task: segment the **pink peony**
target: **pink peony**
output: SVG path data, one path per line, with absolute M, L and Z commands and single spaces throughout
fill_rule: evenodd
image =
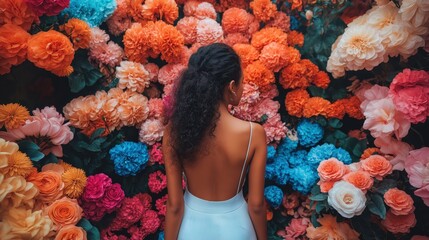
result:
M 148 185 L 151 192 L 158 194 L 159 193 L 166 188 L 167 182 L 166 176 L 160 171 L 159 170 L 150 174 L 149 175 Z
M 102 43 L 95 45 L 91 48 L 90 49 L 89 55 L 90 59 L 94 60 L 100 63 L 113 67 L 117 66 L 125 55 L 123 49 L 118 45 L 112 41 L 108 42 L 110 43 Z
M 398 111 L 399 111 L 405 114 L 405 117 L 413 123 L 418 123 L 426 121 L 427 116 L 429 116 L 429 72 L 422 70 L 416 70 L 404 69 L 404 71 L 398 74 L 393 80 L 390 86 L 390 90 L 389 94 L 393 96 L 393 101 Z
M 182 64 L 168 64 L 159 69 L 158 77 L 158 81 L 162 84 L 165 85 L 172 84 L 179 80 L 179 78 L 184 70 L 186 69 L 186 66 Z
M 267 137 L 267 144 L 273 142 L 278 142 L 285 137 L 288 130 L 284 123 L 281 121 L 280 114 L 274 114 L 276 115 L 270 118 L 263 124 L 263 128 L 265 129 Z
M 218 42 L 222 42 L 223 40 L 223 36 L 224 34 L 222 28 L 219 23 L 218 23 L 214 20 L 210 18 L 205 18 L 207 19 L 200 20 L 197 25 L 196 29 L 197 35 L 196 42 L 202 45 L 207 45 Z
M 112 185 L 112 181 L 111 178 L 103 173 L 98 174 L 87 177 L 87 184 L 85 188 L 84 192 L 82 195 L 82 200 L 88 202 L 96 202 L 98 201 L 104 196 L 106 189 Z
M 148 63 L 144 65 L 145 69 L 149 72 L 149 78 L 151 82 L 156 82 L 158 81 L 158 77 L 159 69 L 158 65 L 157 65 L 153 63 Z
M 388 97 L 389 88 L 382 86 L 378 85 L 374 85 L 372 86 L 369 84 L 365 84 L 358 89 L 355 94 L 356 94 L 361 101 L 361 103 L 360 107 L 362 111 L 365 111 L 368 104 L 372 101 L 383 99 L 387 97 Z
M 407 143 L 396 139 L 390 136 L 386 137 L 380 137 L 375 139 L 374 143 L 379 149 L 380 147 L 380 152 L 387 155 L 386 157 L 390 162 L 393 166 L 394 171 L 395 170 L 400 170 L 400 171 L 404 170 L 406 159 L 408 155 L 408 152 L 412 149 L 410 145 Z
M 110 213 L 117 209 L 121 204 L 121 203 L 125 196 L 124 192 L 122 189 L 120 184 L 116 183 L 113 184 L 106 188 L 104 196 L 102 200 L 101 201 L 97 201 L 97 205 L 101 208 L 107 209 L 105 210 L 109 213 Z
M 161 140 L 163 136 L 164 132 L 164 126 L 161 120 L 154 118 L 150 118 L 152 119 L 147 119 L 141 126 L 140 132 L 139 135 L 139 140 L 149 145 L 152 145 Z
M 421 197 L 426 205 L 429 206 L 429 147 L 423 147 L 423 148 L 411 151 L 410 151 L 408 156 L 405 162 L 405 169 L 408 174 L 410 184 L 418 189 L 414 192 L 416 196 Z
M 161 144 L 159 143 L 155 143 L 150 151 L 150 157 L 149 161 L 153 164 L 157 163 L 160 164 L 164 164 L 163 157 L 162 149 L 161 148 Z
M 69 6 L 70 0 L 25 0 L 25 1 L 31 9 L 32 8 L 35 13 L 39 16 L 45 15 L 50 16 L 58 15 L 61 11 Z

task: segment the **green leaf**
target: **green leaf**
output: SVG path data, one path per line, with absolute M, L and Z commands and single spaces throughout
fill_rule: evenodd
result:
M 69 75 L 68 80 L 69 78 L 69 85 L 72 92 L 76 93 L 80 91 L 87 86 L 91 86 L 95 84 L 98 80 L 102 78 L 103 76 L 99 70 L 90 64 L 88 58 L 86 50 L 78 50 L 75 54 L 74 61 L 73 59 L 72 65 L 74 69 L 73 73 Z
M 337 129 L 342 127 L 343 125 L 343 124 L 340 119 L 334 118 L 331 119 L 330 118 L 328 122 L 329 126 L 330 126 Z
M 321 201 L 323 202 L 319 202 L 316 204 L 316 208 L 315 209 L 318 214 L 320 213 L 324 210 L 328 208 L 327 202 L 325 201 Z
M 317 217 L 315 212 L 313 212 L 311 216 L 311 222 L 314 227 L 319 227 L 322 225 L 317 221 Z
M 365 138 L 364 140 L 360 140 L 355 146 L 352 151 L 352 153 L 356 156 L 360 157 L 364 151 L 367 147 L 367 141 Z
M 81 141 L 79 142 L 78 142 L 77 146 L 86 150 L 93 152 L 97 152 L 101 151 L 100 146 L 95 144 L 89 144 L 85 142 Z
M 40 147 L 38 145 L 31 141 L 28 140 L 18 141 L 19 149 L 21 152 L 32 151 L 36 151 L 40 150 Z
M 321 193 L 320 186 L 318 185 L 314 185 L 311 190 L 311 194 L 313 195 L 317 195 Z
M 333 92 L 331 99 L 332 97 L 332 101 L 334 101 L 345 98 L 347 94 L 347 90 L 343 88 L 339 88 L 341 89 L 335 89 L 334 94 Z
M 308 89 L 311 95 L 311 96 L 316 97 L 323 97 L 324 91 L 324 89 L 314 86 L 310 86 L 306 89 Z
M 96 130 L 95 130 L 91 136 L 90 139 L 90 141 L 92 141 L 97 138 L 104 132 L 105 128 L 100 128 Z
M 45 156 L 42 152 L 36 151 L 32 151 L 30 152 L 26 152 L 26 153 L 31 160 L 37 162 L 44 158 Z
M 374 186 L 376 192 L 382 195 L 384 195 L 388 190 L 397 186 L 397 181 L 393 179 L 382 179 L 384 180 L 380 182 Z
M 58 163 L 58 158 L 54 155 L 51 153 L 50 153 L 42 160 L 44 160 L 44 164 L 54 163 Z
M 90 223 L 87 219 L 83 218 L 82 218 L 77 225 L 78 226 L 82 227 L 87 233 L 87 239 L 90 240 L 99 240 L 100 238 L 100 234 L 99 230 Z
M 76 93 L 80 91 L 86 86 L 85 81 L 85 80 L 81 74 L 75 71 L 68 76 L 69 84 L 69 85 L 71 92 Z
M 370 198 L 370 199 L 367 204 L 367 206 L 370 212 L 380 217 L 380 218 L 385 219 L 386 215 L 386 208 L 384 204 L 383 198 L 381 195 L 375 194 L 369 194 Z
M 340 130 L 335 130 L 333 135 L 335 135 L 333 136 L 337 139 L 343 139 L 347 138 L 347 134 L 346 134 Z
M 317 201 L 322 201 L 327 199 L 328 195 L 324 193 L 321 193 L 316 195 L 312 195 L 308 198 L 310 198 L 310 200 Z

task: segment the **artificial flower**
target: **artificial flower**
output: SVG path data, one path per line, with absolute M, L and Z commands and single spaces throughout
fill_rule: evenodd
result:
M 43 213 L 42 210 L 34 211 L 30 209 L 24 208 L 9 208 L 6 214 L 4 214 L 2 220 L 3 224 L 7 224 L 11 230 L 7 234 L 8 239 L 42 239 L 49 236 L 47 235 L 52 231 L 53 227 L 52 221 L 50 220 L 48 216 Z
M 161 54 L 161 58 L 169 63 L 180 62 L 180 58 L 184 53 L 183 48 L 184 42 L 184 38 L 176 28 L 171 25 L 165 25 L 161 29 L 159 33 L 160 37 L 159 47 Z M 197 41 L 202 40 L 198 37 L 200 36 L 198 30 L 200 25 L 197 23 Z
M 79 227 L 72 225 L 68 225 L 66 226 L 65 226 L 60 229 L 55 237 L 55 240 L 70 239 L 88 240 L 87 239 L 87 234 L 85 230 L 81 227 Z
M 72 41 L 75 50 L 76 49 L 80 48 L 84 49 L 89 47 L 91 39 L 91 34 L 92 36 L 91 30 L 88 24 L 80 19 L 73 18 L 69 20 L 68 21 L 68 22 L 60 27 L 61 30 L 65 32 L 65 33 Z
M 408 233 L 412 227 L 416 226 L 416 218 L 414 213 L 413 212 L 407 215 L 396 215 L 391 211 L 393 210 L 389 210 L 390 211 L 387 211 L 386 217 L 385 219 L 381 221 L 382 227 L 383 226 L 389 231 L 393 233 Z
M 264 194 L 265 198 L 270 205 L 271 206 L 276 209 L 281 205 L 283 197 L 283 193 L 281 189 L 278 187 L 274 185 L 269 186 L 265 187 L 264 192 Z
M 249 38 L 240 33 L 233 33 L 226 35 L 223 42 L 228 45 L 232 47 L 236 44 L 248 44 L 249 42 Z
M 391 212 L 396 215 L 407 215 L 413 211 L 414 211 L 414 205 L 413 207 L 414 202 L 410 195 L 409 195 L 405 192 L 396 188 L 392 188 L 390 189 L 384 193 L 384 201 L 386 205 L 390 207 Z
M 265 46 L 272 42 L 278 42 L 276 43 L 287 45 L 287 34 L 280 29 L 275 27 L 266 27 L 252 35 L 251 45 L 253 45 L 256 49 L 260 51 Z
M 347 168 L 344 164 L 344 163 L 335 158 L 330 158 L 326 160 L 321 161 L 317 169 L 321 181 L 336 181 L 341 179 L 347 172 Z
M 309 99 L 310 99 L 310 95 L 309 94 L 306 90 L 302 89 L 297 89 L 287 93 L 286 97 L 285 102 L 286 109 L 291 116 L 302 117 L 303 113 L 304 106 Z
M 266 21 L 266 26 L 269 27 L 275 27 L 280 29 L 284 31 L 285 32 L 289 32 L 290 28 L 290 17 L 285 13 L 281 11 L 277 11 L 273 18 L 267 22 Z
M 190 16 L 189 17 L 185 17 L 181 19 L 177 22 L 176 29 L 183 35 L 184 39 L 184 44 L 189 45 L 190 45 L 194 44 L 197 40 L 197 25 L 199 21 L 197 18 Z
M 269 85 L 275 82 L 275 78 L 273 72 L 266 68 L 264 64 L 263 63 L 259 61 L 255 61 L 247 66 L 244 70 L 244 82 L 247 83 L 251 83 L 256 84 L 261 91 L 267 90 Z
M 122 176 L 131 175 L 135 176 L 137 172 L 144 169 L 149 159 L 149 155 L 148 150 L 146 145 L 142 143 L 138 143 L 130 142 L 126 141 L 112 148 L 109 152 L 110 156 L 114 163 L 116 173 Z
M 277 8 L 275 4 L 268 0 L 254 0 L 250 3 L 250 7 L 252 10 L 257 20 L 265 22 L 270 20 L 270 19 L 274 18 L 277 12 Z
M 5 178 L 4 174 L 0 173 L 0 214 L 3 215 L 3 213 L 9 209 L 12 209 L 21 207 L 27 209 L 32 209 L 34 206 L 35 200 L 34 202 L 35 197 L 40 193 L 38 189 L 33 183 L 25 181 L 27 180 L 21 176 L 14 176 Z
M 329 189 L 328 196 L 328 204 L 334 208 L 342 216 L 346 218 L 351 218 L 357 215 L 361 215 L 365 209 L 366 197 L 362 190 L 356 187 L 352 184 L 348 182 L 344 181 L 337 181 L 334 185 L 330 191 Z
M 91 48 L 99 44 L 107 42 L 110 40 L 110 36 L 103 30 L 97 27 L 93 27 L 95 28 L 91 28 L 91 35 L 89 44 L 90 48 Z
M 22 63 L 26 59 L 27 49 L 27 42 L 31 35 L 24 30 L 20 27 L 13 24 L 7 23 L 3 25 L 0 24 L 0 74 L 5 74 L 9 72 L 12 65 L 17 65 Z
M 153 119 L 149 119 L 145 120 L 141 126 L 141 127 L 139 135 L 139 140 L 149 145 L 152 145 L 159 141 L 161 141 L 164 131 L 164 125 L 160 119 L 156 119 L 151 118 Z
M 46 208 L 47 213 L 53 223 L 57 225 L 62 227 L 68 225 L 76 225 L 80 220 L 82 218 L 83 212 L 82 208 L 78 204 L 77 200 L 68 198 L 64 197 L 55 201 Z
M 158 17 L 159 18 L 170 24 L 174 24 L 172 23 L 177 19 L 178 15 L 178 7 L 175 1 L 173 0 L 146 0 L 142 8 L 142 14 L 145 19 L 151 21 L 156 21 Z
M 76 198 L 80 197 L 83 192 L 87 182 L 87 178 L 84 171 L 80 169 L 72 167 L 68 169 L 65 169 L 64 173 L 62 175 L 62 180 L 64 183 L 64 193 L 67 197 L 75 199 Z
M 300 56 L 299 52 L 295 49 L 279 43 L 275 42 L 271 42 L 263 47 L 260 53 L 259 59 L 266 67 L 272 71 L 277 72 L 284 67 L 296 62 L 299 61 Z
M 344 180 L 352 184 L 356 187 L 360 189 L 365 192 L 371 188 L 373 184 L 374 181 L 370 174 L 367 172 L 358 170 L 356 171 L 352 171 L 343 176 L 343 180 Z
M 158 194 L 159 193 L 167 187 L 167 181 L 166 176 L 159 170 L 150 174 L 149 173 L 148 186 L 151 192 Z
M 359 240 L 359 233 L 354 230 L 345 222 L 338 222 L 334 216 L 326 214 L 322 217 L 316 220 L 322 225 L 319 227 L 315 227 L 311 224 L 307 229 L 307 233 L 306 235 L 309 239 L 313 240 L 334 239 L 338 239 Z
M 119 208 L 125 196 L 124 192 L 121 187 L 122 186 L 118 183 L 114 183 L 106 188 L 103 197 L 100 201 L 96 202 L 97 207 L 99 207 L 103 209 L 108 213 L 112 213 L 114 211 L 118 208 Z
M 291 46 L 297 46 L 302 47 L 304 43 L 304 35 L 301 33 L 297 31 L 293 30 L 293 31 L 288 32 L 288 45 Z
M 62 11 L 62 14 L 67 14 L 71 18 L 75 18 L 80 19 L 88 23 L 92 27 L 100 26 L 103 22 L 111 16 L 115 10 L 117 6 L 116 0 L 102 0 L 104 1 L 96 0 L 69 0 L 70 2 L 69 7 Z
M 3 9 L 0 13 L 0 25 L 8 24 L 9 23 L 18 26 L 22 27 L 26 31 L 30 30 L 32 24 L 39 21 L 38 17 L 32 8 L 27 4 L 26 0 L 5 0 L 0 2 L 0 9 Z
M 0 128 L 4 126 L 8 129 L 15 129 L 20 127 L 24 125 L 25 123 L 30 117 L 29 111 L 24 107 L 18 104 L 14 103 L 9 103 L 11 104 L 0 105 Z
M 33 183 L 39 190 L 40 194 L 36 197 L 44 203 L 49 204 L 62 197 L 63 195 L 64 184 L 62 181 L 61 176 L 58 172 L 50 171 L 43 171 L 30 175 L 27 179 L 28 181 Z
M 222 29 L 221 25 L 214 20 L 210 18 L 207 18 L 202 20 L 198 21 L 196 29 L 197 36 L 196 37 L 196 42 L 201 45 L 207 45 L 218 42 L 222 42 L 224 33 Z
M 244 68 L 250 64 L 256 61 L 259 57 L 259 53 L 252 45 L 248 44 L 239 44 L 241 43 L 233 45 L 233 47 L 234 51 L 239 55 L 242 66 Z
M 131 27 L 132 23 L 132 15 L 130 12 L 130 8 L 131 2 L 135 2 L 133 1 L 121 0 L 117 0 L 117 7 L 113 14 L 112 14 L 106 22 L 110 33 L 111 33 L 116 36 L 117 36 L 123 33 L 129 28 Z
M 32 163 L 28 156 L 24 153 L 17 151 L 8 156 L 7 166 L 2 168 L 1 166 L 0 169 L 0 173 L 4 174 L 6 176 L 4 177 L 19 176 L 26 177 L 33 171 L 32 166 L 33 168 Z
M 306 102 L 303 107 L 303 116 L 307 118 L 320 115 L 325 116 L 326 116 L 328 107 L 329 107 L 330 103 L 329 101 L 323 98 L 319 97 L 310 97 Z
M 119 45 L 112 41 L 107 42 L 109 43 L 101 43 L 94 46 L 90 49 L 89 54 L 89 58 L 94 60 L 97 62 L 107 65 L 111 67 L 114 67 L 120 64 L 121 61 L 124 56 L 124 51 Z
M 371 176 L 376 178 L 376 179 L 380 180 L 384 177 L 392 172 L 392 165 L 387 159 L 380 155 L 372 155 L 367 158 L 363 160 L 360 161 L 362 170 L 368 172 Z
M 122 61 L 118 67 L 116 67 L 116 76 L 119 80 L 118 87 L 122 89 L 129 89 L 135 92 L 142 93 L 147 86 L 148 88 L 150 80 L 149 77 L 149 73 L 142 64 L 134 62 L 126 61 Z
M 321 125 L 316 122 L 312 122 L 307 119 L 302 119 L 299 123 L 297 127 L 297 130 L 299 142 L 300 145 L 306 147 L 311 147 L 317 144 L 322 138 L 324 134 L 324 131 Z

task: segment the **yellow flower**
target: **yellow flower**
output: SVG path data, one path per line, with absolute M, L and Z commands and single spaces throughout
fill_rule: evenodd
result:
M 70 198 L 78 198 L 82 193 L 87 182 L 87 178 L 84 171 L 81 169 L 76 168 L 72 167 L 64 172 L 62 175 L 62 179 L 65 185 L 64 188 L 64 194 Z
M 32 163 L 28 156 L 24 153 L 17 151 L 9 156 L 8 161 L 8 166 L 4 168 L 0 168 L 0 173 L 4 174 L 6 177 L 17 176 L 27 177 L 32 171 Z
M 4 125 L 5 125 L 7 129 L 13 129 L 18 128 L 24 124 L 26 120 L 30 117 L 30 114 L 28 110 L 24 107 L 20 105 L 15 103 L 10 103 L 12 104 L 0 105 L 0 129 Z
M 9 142 L 4 140 L 5 139 L 0 138 L 0 168 L 2 168 L 8 166 L 8 160 L 9 156 L 18 151 L 19 148 L 17 144 L 13 142 Z

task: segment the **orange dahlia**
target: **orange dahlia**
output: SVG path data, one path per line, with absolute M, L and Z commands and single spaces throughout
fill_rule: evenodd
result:
M 153 21 L 159 20 L 163 20 L 169 24 L 173 24 L 174 22 L 178 17 L 178 7 L 175 1 L 173 0 L 146 0 L 145 3 L 142 8 L 142 14 L 146 20 Z
M 304 89 L 297 89 L 287 93 L 285 100 L 285 103 L 286 109 L 291 116 L 302 117 L 304 105 L 310 97 L 309 93 Z
M 276 42 L 282 44 L 287 45 L 287 34 L 280 29 L 275 27 L 266 27 L 257 32 L 253 34 L 252 38 L 251 43 L 257 50 L 261 51 L 263 47 L 267 45 L 272 42 Z
M 17 176 L 27 177 L 32 171 L 32 163 L 28 156 L 24 153 L 17 151 L 9 156 L 8 159 L 8 163 L 7 167 L 1 168 L 0 169 L 0 173 L 5 175 L 6 177 Z
M 281 73 L 279 81 L 283 88 L 286 89 L 307 88 L 310 84 L 310 80 L 307 75 L 307 69 L 304 65 L 299 62 L 290 65 L 285 68 L 281 71 Z
M 259 56 L 259 52 L 251 45 L 249 44 L 235 44 L 233 47 L 234 51 L 239 55 L 242 65 L 243 69 L 244 68 L 255 61 L 258 60 Z
M 0 105 L 0 128 L 4 126 L 5 125 L 7 129 L 15 129 L 21 127 L 30 116 L 30 114 L 28 110 L 24 107 L 18 104 L 14 103 L 4 105 Z
M 293 30 L 293 31 L 288 32 L 288 44 L 291 46 L 297 46 L 302 47 L 304 43 L 304 35 L 301 33 L 297 31 Z
M 174 26 L 165 24 L 161 29 L 160 34 L 160 39 L 159 48 L 161 52 L 161 58 L 169 63 L 173 63 L 181 61 L 181 57 L 183 56 L 184 52 L 184 37 L 180 33 Z
M 344 116 L 346 112 L 345 111 L 344 103 L 343 99 L 339 100 L 338 100 L 333 103 L 329 105 L 328 109 L 327 107 L 326 116 L 329 118 L 335 118 L 342 119 Z
M 27 31 L 30 29 L 33 22 L 37 22 L 39 21 L 38 17 L 34 11 L 30 8 L 24 0 L 0 0 L 0 25 L 10 23 L 21 27 Z
M 89 26 L 86 22 L 76 18 L 72 18 L 65 24 L 61 26 L 60 27 L 61 31 L 64 31 L 69 38 L 71 38 L 75 50 L 76 49 L 80 48 L 84 49 L 88 48 L 91 38 L 91 30 Z
M 74 51 L 73 46 L 69 39 L 64 35 L 54 30 L 50 30 L 46 32 L 40 32 L 34 35 L 29 39 L 28 44 L 28 60 L 34 63 L 36 66 L 52 72 L 53 73 L 59 76 L 68 76 L 73 72 L 73 68 L 71 64 L 74 57 Z
M 275 4 L 274 4 L 269 0 L 255 0 L 250 3 L 250 7 L 253 11 L 253 13 L 258 20 L 261 21 L 265 22 L 270 20 L 270 19 L 274 18 L 277 12 L 277 8 Z
M 320 115 L 325 116 L 328 108 L 330 106 L 330 102 L 327 100 L 323 98 L 319 97 L 310 97 L 304 105 L 303 112 L 303 116 L 307 118 Z
M 17 65 L 21 63 L 26 59 L 27 49 L 27 42 L 31 35 L 24 30 L 20 27 L 16 25 L 8 23 L 0 27 L 0 64 L 3 65 L 8 66 L 4 71 L 0 69 L 0 74 L 4 74 L 9 72 L 12 65 Z
M 125 54 L 130 61 L 138 62 L 143 64 L 147 62 L 147 58 L 149 57 L 148 53 L 147 53 L 151 46 L 147 41 L 147 35 L 149 35 L 145 30 L 140 23 L 134 23 L 131 28 L 126 31 L 123 39 Z
M 364 116 L 361 110 L 360 106 L 361 102 L 357 96 L 353 96 L 350 98 L 346 100 L 348 101 L 345 101 L 345 110 L 347 114 L 351 117 L 359 120 L 364 119 Z
M 325 89 L 327 88 L 330 82 L 330 79 L 327 73 L 323 71 L 319 71 L 313 76 L 312 80 L 312 84 L 313 84 L 318 87 Z
M 253 83 L 258 86 L 259 90 L 260 88 L 263 92 L 269 89 L 270 84 L 275 83 L 275 78 L 274 73 L 267 68 L 259 61 L 255 61 L 247 66 L 244 70 L 244 82 L 247 83 Z

